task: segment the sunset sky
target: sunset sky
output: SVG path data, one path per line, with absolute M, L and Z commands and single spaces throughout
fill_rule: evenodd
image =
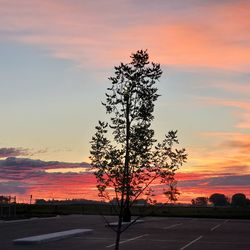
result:
M 0 0 L 0 194 L 8 194 L 17 195 L 19 201 L 27 201 L 30 194 L 35 198 L 55 199 L 72 198 L 98 199 L 95 187 L 95 180 L 88 167 L 90 142 L 97 121 L 107 119 L 104 108 L 101 103 L 105 98 L 105 92 L 110 83 L 107 78 L 113 75 L 113 67 L 121 62 L 128 63 L 130 54 L 140 49 L 147 49 L 151 60 L 161 64 L 163 74 L 158 85 L 160 97 L 156 104 L 153 126 L 157 139 L 161 140 L 169 129 L 178 129 L 180 144 L 188 150 L 188 161 L 178 173 L 179 187 L 181 192 L 180 201 L 190 202 L 191 198 L 199 196 L 208 196 L 217 191 L 230 196 L 237 192 L 244 192 L 250 199 L 250 17 L 250 0 L 244 0 L 122 0 Z

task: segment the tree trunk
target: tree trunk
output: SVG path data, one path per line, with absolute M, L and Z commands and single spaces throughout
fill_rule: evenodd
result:
M 119 216 L 118 227 L 116 233 L 116 239 L 115 246 L 115 250 L 119 250 L 120 241 L 121 231 L 122 222 L 122 218 L 123 217 Z
M 129 200 L 127 201 L 126 199 L 125 205 L 123 217 L 123 222 L 131 222 L 131 214 Z
M 129 165 L 130 157 L 129 159 L 130 141 L 130 117 L 129 119 L 130 111 L 130 100 L 129 96 L 127 96 L 126 101 L 126 145 L 125 164 L 124 168 L 125 178 L 125 191 L 126 189 L 125 196 L 126 194 L 125 201 L 123 215 L 123 222 L 130 222 L 131 220 L 130 201 L 130 186 L 129 169 Z

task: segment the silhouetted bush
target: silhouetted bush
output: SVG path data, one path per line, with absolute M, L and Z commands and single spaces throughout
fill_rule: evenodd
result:
M 229 202 L 228 197 L 227 197 L 223 194 L 217 193 L 212 194 L 209 198 L 209 201 L 215 206 L 225 206 L 229 205 Z
M 197 206 L 207 206 L 208 204 L 208 198 L 206 197 L 198 197 L 196 198 L 191 200 L 192 205 Z
M 245 194 L 241 193 L 237 193 L 232 196 L 232 200 L 231 205 L 234 206 L 238 206 L 242 207 L 247 206 L 248 201 Z

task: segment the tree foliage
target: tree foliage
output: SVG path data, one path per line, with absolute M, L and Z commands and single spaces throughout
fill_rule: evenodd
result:
M 149 63 L 149 57 L 147 51 L 140 50 L 131 55 L 131 62 L 127 64 L 122 63 L 115 68 L 114 76 L 110 77 L 111 85 L 108 89 L 106 95 L 106 101 L 102 103 L 106 109 L 106 113 L 110 116 L 110 123 L 100 121 L 96 128 L 96 132 L 91 141 L 91 164 L 95 170 L 95 174 L 100 197 L 110 200 L 115 197 L 118 202 L 121 216 L 124 217 L 128 207 L 132 206 L 137 199 L 142 196 L 147 199 L 147 202 L 152 202 L 150 196 L 154 190 L 150 187 L 156 180 L 161 184 L 165 184 L 169 192 L 176 183 L 174 176 L 179 167 L 185 162 L 187 157 L 185 149 L 179 149 L 174 147 L 179 143 L 177 136 L 177 131 L 169 131 L 162 142 L 157 142 L 154 137 L 154 131 L 151 127 L 151 123 L 154 118 L 153 114 L 155 103 L 159 96 L 157 92 L 156 83 L 162 75 L 162 71 L 159 64 L 153 63 Z
M 223 194 L 217 193 L 212 194 L 209 198 L 209 200 L 212 204 L 213 203 L 214 206 L 225 206 L 229 204 L 229 201 L 227 197 Z
M 206 197 L 196 197 L 196 198 L 191 200 L 192 205 L 197 206 L 207 206 L 208 204 L 208 198 Z
M 1 195 L 0 198 L 0 204 L 4 203 L 8 204 L 11 203 L 11 197 L 9 196 L 5 196 Z
M 233 195 L 232 198 L 231 205 L 234 206 L 238 206 L 242 207 L 247 205 L 248 201 L 245 194 L 241 193 L 237 193 Z

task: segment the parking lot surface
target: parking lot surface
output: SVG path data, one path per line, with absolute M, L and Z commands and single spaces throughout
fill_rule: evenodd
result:
M 143 223 L 134 224 L 122 234 L 120 249 L 123 250 L 169 249 L 190 250 L 225 250 L 250 250 L 250 220 L 242 220 L 194 218 L 179 218 L 157 217 L 146 217 Z M 12 222 L 6 222 L 0 221 L 0 250 L 79 250 L 85 249 L 89 250 L 104 249 L 114 249 L 115 234 L 112 229 L 105 227 L 105 221 L 102 216 L 82 215 L 72 215 L 68 216 L 49 218 L 28 220 Z M 12 243 L 14 239 L 74 229 L 80 229 L 83 228 L 93 229 L 92 233 L 88 235 L 81 235 L 56 241 L 43 243 L 36 245 L 16 245 Z M 105 218 L 110 222 L 115 222 L 117 218 L 108 216 Z

